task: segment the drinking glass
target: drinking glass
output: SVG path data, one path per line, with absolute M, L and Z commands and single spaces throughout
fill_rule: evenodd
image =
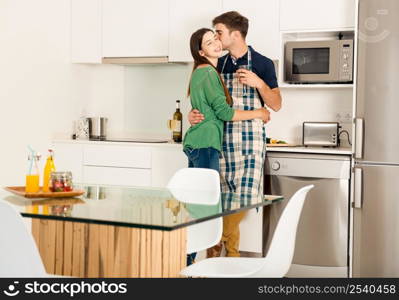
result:
M 178 123 L 177 125 L 177 120 L 169 120 L 171 119 L 167 120 L 167 126 L 169 130 L 174 131 L 177 127 Z
M 240 64 L 239 66 L 238 64 L 238 69 L 236 70 L 242 69 L 249 70 L 249 66 L 246 64 Z M 246 96 L 247 94 L 247 88 L 245 84 L 243 84 L 243 96 Z

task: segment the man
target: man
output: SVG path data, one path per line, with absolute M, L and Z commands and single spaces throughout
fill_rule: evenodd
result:
M 275 111 L 280 110 L 282 101 L 276 78 L 273 62 L 247 45 L 245 40 L 248 29 L 248 19 L 236 12 L 231 10 L 213 19 L 213 25 L 224 49 L 230 52 L 218 60 L 218 69 L 233 99 L 233 109 L 250 110 L 257 109 L 265 105 Z M 225 122 L 222 155 L 220 162 L 222 201 L 224 209 L 234 209 L 245 203 L 257 203 L 263 198 L 263 170 L 266 147 L 266 133 L 262 122 L 255 121 Z M 222 240 L 225 244 L 226 255 L 232 257 L 239 257 L 239 225 L 245 213 L 241 212 L 223 217 L 223 235 Z M 202 121 L 204 116 L 194 109 L 189 115 L 189 122 L 193 125 Z M 208 250 L 208 256 L 220 256 L 221 245 Z

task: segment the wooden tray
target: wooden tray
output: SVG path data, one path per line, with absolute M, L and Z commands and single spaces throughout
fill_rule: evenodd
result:
M 44 192 L 40 190 L 38 193 L 26 193 L 25 190 L 25 186 L 16 186 L 12 187 L 5 187 L 4 189 L 10 192 L 23 197 L 28 198 L 55 198 L 74 197 L 79 196 L 83 194 L 84 194 L 85 190 L 73 190 L 69 192 Z
M 60 205 L 58 206 L 67 205 L 72 205 L 86 203 L 80 198 L 49 198 L 47 199 L 36 199 L 38 200 L 33 199 L 31 200 L 31 204 L 34 205 L 44 205 L 55 206 Z

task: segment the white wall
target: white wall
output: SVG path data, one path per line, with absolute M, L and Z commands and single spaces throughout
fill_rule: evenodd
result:
M 76 65 L 70 64 L 70 0 L 0 0 L 0 98 L 1 104 L 0 125 L 1 131 L 0 186 L 24 184 L 25 173 L 27 168 L 27 145 L 30 144 L 40 152 L 45 153 L 53 135 L 59 133 L 72 134 L 72 121 L 78 117 L 83 109 L 104 112 L 112 101 L 119 104 L 113 104 L 109 116 L 121 115 L 123 102 L 123 67 Z M 123 127 L 122 123 L 115 126 Z M 96 101 L 102 105 L 97 106 Z

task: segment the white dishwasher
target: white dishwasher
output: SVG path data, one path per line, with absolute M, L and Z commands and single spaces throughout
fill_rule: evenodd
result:
M 309 193 L 305 202 L 298 227 L 293 263 L 286 277 L 348 277 L 349 253 L 349 200 L 350 178 L 350 156 L 340 155 L 331 155 L 284 153 L 268 152 L 265 164 L 265 185 L 266 193 L 282 195 L 286 198 L 283 202 L 271 205 L 264 217 L 264 223 L 268 223 L 264 232 L 265 252 L 269 245 L 280 216 L 292 195 L 301 187 L 311 184 L 316 185 Z

